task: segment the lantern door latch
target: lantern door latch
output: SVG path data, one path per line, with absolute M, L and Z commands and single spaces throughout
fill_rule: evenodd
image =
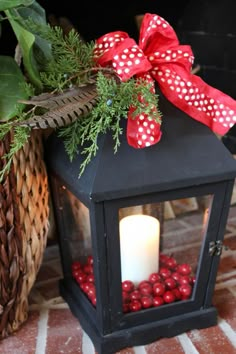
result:
M 216 240 L 218 241 L 211 241 L 209 244 L 209 254 L 212 256 L 220 256 L 222 252 L 223 248 L 223 242 L 220 240 Z

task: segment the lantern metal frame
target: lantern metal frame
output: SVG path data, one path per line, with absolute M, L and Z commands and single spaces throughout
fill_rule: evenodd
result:
M 99 354 L 111 354 L 125 347 L 148 344 L 162 337 L 172 337 L 192 329 L 209 327 L 217 324 L 217 310 L 212 304 L 212 300 L 229 209 L 236 171 L 236 163 L 232 156 L 219 139 L 205 126 L 191 119 L 168 103 L 162 96 L 159 102 L 163 113 L 163 137 L 160 143 L 145 149 L 134 149 L 128 145 L 124 134 L 118 152 L 114 155 L 112 148 L 112 137 L 108 134 L 100 138 L 98 153 L 79 180 L 78 175 L 82 158 L 79 154 L 71 163 L 64 149 L 63 142 L 54 135 L 49 138 L 46 147 L 46 160 L 51 183 L 51 192 L 57 226 L 64 278 L 60 282 L 60 293 L 69 305 L 72 312 L 78 319 L 83 329 L 87 332 Z M 119 208 L 156 203 L 184 198 L 205 196 L 212 195 L 212 201 L 210 209 L 208 223 L 201 247 L 197 277 L 193 293 L 190 299 L 132 313 L 123 313 L 122 308 L 120 251 L 119 236 Z M 91 303 L 73 279 L 71 271 L 71 265 L 73 261 L 68 243 L 64 211 L 63 194 L 66 188 L 89 209 L 97 302 L 96 309 Z

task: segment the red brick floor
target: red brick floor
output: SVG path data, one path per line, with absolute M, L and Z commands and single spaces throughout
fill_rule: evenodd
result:
M 43 263 L 39 272 L 37 279 L 30 295 L 30 309 L 28 321 L 14 334 L 0 342 L 0 354 L 57 354 L 61 353 L 68 354 L 95 354 L 93 345 L 89 338 L 82 329 L 78 321 L 71 313 L 67 305 L 60 296 L 58 290 L 58 281 L 62 276 L 59 254 L 57 245 L 47 247 L 45 254 Z M 184 353 L 189 354 L 231 354 L 236 353 L 236 207 L 231 207 L 230 214 L 228 219 L 224 245 L 228 248 L 223 250 L 221 257 L 214 294 L 214 302 L 219 314 L 217 326 L 200 330 L 192 330 L 188 332 L 169 339 L 164 338 L 148 345 L 129 348 L 120 351 L 119 354 L 180 354 Z M 193 222 L 192 227 L 195 227 Z

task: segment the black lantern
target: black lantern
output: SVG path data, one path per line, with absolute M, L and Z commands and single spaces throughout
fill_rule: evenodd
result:
M 47 164 L 50 177 L 55 216 L 57 221 L 59 240 L 64 277 L 60 283 L 60 292 L 91 339 L 98 353 L 103 354 L 114 353 L 122 348 L 150 343 L 162 337 L 171 337 L 192 329 L 209 327 L 217 323 L 217 310 L 212 304 L 212 298 L 231 198 L 236 170 L 235 160 L 217 137 L 205 126 L 192 119 L 174 107 L 164 99 L 160 98 L 160 108 L 163 113 L 162 138 L 158 144 L 144 149 L 136 149 L 128 146 L 124 132 L 118 152 L 114 155 L 112 137 L 108 134 L 100 137 L 97 155 L 88 166 L 82 176 L 78 178 L 82 158 L 79 154 L 73 162 L 69 161 L 63 142 L 55 136 L 51 136 L 46 146 Z

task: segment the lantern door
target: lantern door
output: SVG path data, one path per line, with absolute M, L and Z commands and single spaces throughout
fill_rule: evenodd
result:
M 228 188 L 232 188 L 226 183 L 201 186 L 183 190 L 160 193 L 105 203 L 105 209 L 107 242 L 108 280 L 110 287 L 111 315 L 111 330 L 123 329 L 152 322 L 161 322 L 167 319 L 184 316 L 212 307 L 211 302 L 219 259 L 223 245 L 222 231 L 225 226 L 228 211 L 223 202 Z M 215 313 L 212 317 L 216 321 Z

